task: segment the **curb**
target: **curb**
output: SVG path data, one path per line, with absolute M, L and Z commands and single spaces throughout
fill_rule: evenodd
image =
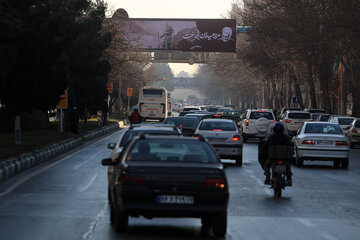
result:
M 92 140 L 105 134 L 118 129 L 124 125 L 123 121 L 118 122 L 120 123 L 116 123 L 94 130 L 83 136 L 67 140 L 38 149 L 31 153 L 23 153 L 17 157 L 13 157 L 4 161 L 0 163 L 0 183 L 1 183 L 15 175 L 41 163 L 51 159 L 57 156 L 75 148 L 81 145 L 87 141 Z

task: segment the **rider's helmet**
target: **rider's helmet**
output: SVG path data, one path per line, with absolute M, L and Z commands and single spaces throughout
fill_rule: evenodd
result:
M 283 133 L 284 129 L 284 125 L 283 124 L 278 122 L 278 123 L 275 124 L 273 128 L 274 133 L 279 134 Z
M 133 109 L 134 112 L 138 112 L 139 109 L 136 105 Z

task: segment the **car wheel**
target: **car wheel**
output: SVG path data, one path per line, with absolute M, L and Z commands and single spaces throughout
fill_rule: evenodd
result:
M 242 160 L 242 156 L 243 155 L 239 156 L 235 159 L 237 167 L 238 166 L 242 166 L 243 161 Z
M 296 166 L 299 167 L 303 166 L 304 161 L 303 158 L 301 158 L 299 157 L 297 149 L 296 150 Z
M 115 216 L 114 217 L 114 222 L 115 230 L 120 233 L 126 232 L 128 225 L 128 219 L 129 217 L 126 211 L 124 210 L 114 209 Z
M 342 169 L 348 169 L 349 163 L 349 159 L 342 159 L 341 161 L 341 165 Z
M 225 211 L 215 216 L 213 220 L 213 232 L 216 237 L 222 237 L 226 235 L 227 225 L 227 212 Z
M 340 166 L 340 164 L 341 160 L 334 160 L 333 164 L 335 168 L 339 168 Z

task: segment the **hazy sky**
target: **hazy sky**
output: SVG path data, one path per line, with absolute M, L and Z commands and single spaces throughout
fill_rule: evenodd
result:
M 108 8 L 112 12 L 119 8 L 125 9 L 128 13 L 130 18 L 223 18 L 223 16 L 227 16 L 228 11 L 231 9 L 231 4 L 235 0 L 105 0 L 108 4 Z M 180 64 L 169 64 L 175 75 L 183 70 L 192 74 L 196 71 L 198 65 Z

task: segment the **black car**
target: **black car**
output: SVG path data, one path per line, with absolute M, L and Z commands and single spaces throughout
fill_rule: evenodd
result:
M 164 120 L 163 124 L 172 125 L 173 125 L 179 128 L 184 136 L 193 136 L 194 133 L 199 123 L 199 120 L 195 117 L 187 117 L 183 116 L 185 117 L 169 117 Z
M 134 137 L 124 150 L 118 162 L 114 163 L 111 159 L 103 159 L 102 164 L 107 166 L 114 165 L 114 171 L 110 185 L 110 221 L 115 224 L 115 228 L 119 233 L 127 230 L 129 216 L 134 217 L 143 216 L 150 219 L 157 217 L 188 217 L 201 218 L 203 226 L 212 227 L 215 236 L 225 236 L 227 227 L 227 209 L 229 197 L 228 184 L 225 172 L 220 160 L 211 145 L 203 139 L 163 136 L 148 136 L 142 135 Z

